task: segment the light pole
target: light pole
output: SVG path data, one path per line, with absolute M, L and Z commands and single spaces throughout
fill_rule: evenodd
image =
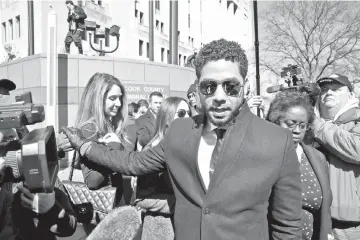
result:
M 119 33 L 120 27 L 116 25 L 111 26 L 110 30 L 109 31 L 109 35 L 112 36 L 116 37 L 117 41 L 117 45 L 116 45 L 115 49 L 108 51 L 103 49 L 103 40 L 101 40 L 105 38 L 105 29 L 102 29 L 98 28 L 96 22 L 92 21 L 85 21 L 86 29 L 86 30 L 94 32 L 95 37 L 100 38 L 100 49 L 97 49 L 93 46 L 92 41 L 92 33 L 89 33 L 89 40 L 90 46 L 94 51 L 99 52 L 100 57 L 101 56 L 105 56 L 105 53 L 112 53 L 116 51 L 118 49 L 119 45 L 119 39 L 120 35 Z

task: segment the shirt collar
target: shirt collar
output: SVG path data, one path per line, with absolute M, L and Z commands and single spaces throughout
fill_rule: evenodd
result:
M 212 123 L 210 121 L 207 117 L 206 119 L 205 128 L 204 128 L 207 133 L 208 133 L 218 128 L 221 129 L 225 129 L 226 131 L 229 127 L 230 126 L 235 123 L 237 117 L 235 117 L 231 120 L 232 121 L 225 126 L 219 127 L 216 126 Z

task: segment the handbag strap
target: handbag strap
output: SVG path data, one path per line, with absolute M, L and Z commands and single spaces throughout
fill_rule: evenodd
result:
M 72 180 L 74 169 L 76 157 L 77 152 L 75 150 L 73 156 L 72 161 L 70 166 L 69 181 L 73 181 Z
M 75 150 L 73 156 L 72 161 L 70 167 L 69 179 L 67 180 L 72 181 L 74 170 L 75 165 L 76 157 L 77 152 Z M 111 187 L 113 187 L 111 177 L 111 172 L 108 176 L 108 182 Z

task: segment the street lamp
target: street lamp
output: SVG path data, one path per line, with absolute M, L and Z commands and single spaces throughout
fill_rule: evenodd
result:
M 119 33 L 120 27 L 116 25 L 114 25 L 110 28 L 109 33 L 110 36 L 112 36 L 116 37 L 117 41 L 117 44 L 115 49 L 110 51 L 107 51 L 103 49 L 103 43 L 102 39 L 106 38 L 105 37 L 105 29 L 101 29 L 98 27 L 101 27 L 95 23 L 97 22 L 91 21 L 85 21 L 86 29 L 86 30 L 94 32 L 94 34 L 96 38 L 100 38 L 100 49 L 97 49 L 93 46 L 92 41 L 92 33 L 89 33 L 89 40 L 91 48 L 95 51 L 98 52 L 100 56 L 105 56 L 105 53 L 112 53 L 116 51 L 118 49 L 119 45 L 119 39 L 120 35 Z

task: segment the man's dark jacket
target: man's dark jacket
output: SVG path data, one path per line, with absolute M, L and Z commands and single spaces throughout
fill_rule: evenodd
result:
M 149 109 L 146 113 L 141 116 L 136 120 L 137 130 L 137 140 L 140 144 L 143 147 L 147 145 L 154 136 L 155 134 L 156 119 Z
M 69 24 L 69 32 L 71 29 L 70 30 L 71 25 L 71 20 L 74 20 L 76 25 L 76 29 L 85 29 L 85 24 L 84 20 L 88 17 L 87 16 L 81 7 L 74 5 L 74 13 L 80 17 L 77 19 L 73 17 L 70 13 L 70 11 L 68 12 L 68 16 L 67 21 Z
M 98 162 L 114 170 L 129 175 L 142 175 L 162 171 L 167 167 L 170 176 L 176 199 L 174 222 L 176 240 L 262 240 L 275 239 L 282 240 L 295 239 L 300 240 L 302 227 L 301 222 L 301 185 L 299 164 L 290 132 L 275 125 L 259 118 L 252 114 L 245 103 L 240 113 L 229 127 L 224 137 L 220 158 L 207 190 L 204 185 L 198 166 L 198 152 L 201 135 L 205 121 L 204 115 L 199 115 L 193 118 L 183 118 L 175 120 L 172 124 L 164 140 L 155 147 L 142 152 L 132 152 L 113 150 L 101 145 L 94 143 L 86 154 L 89 160 Z M 272 221 L 268 223 L 268 210 Z

